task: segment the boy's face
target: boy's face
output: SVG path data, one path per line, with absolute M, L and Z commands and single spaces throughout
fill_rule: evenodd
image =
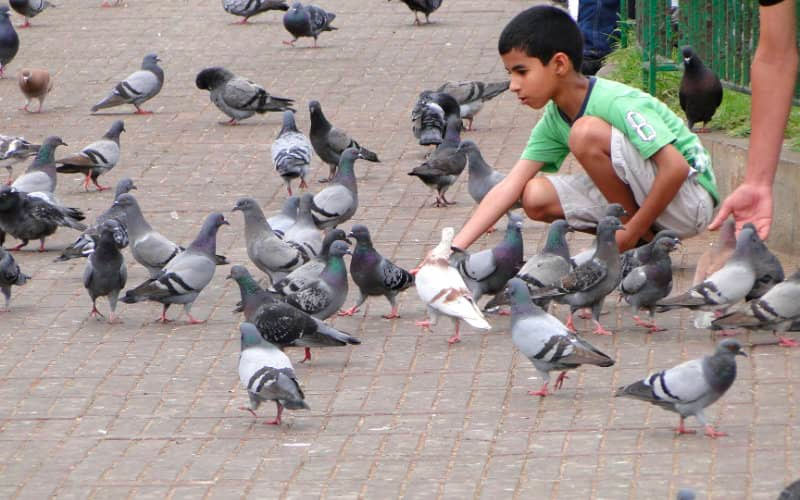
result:
M 555 95 L 558 81 L 555 64 L 543 65 L 540 59 L 528 56 L 525 52 L 518 49 L 513 49 L 500 56 L 510 77 L 510 90 L 515 93 L 523 105 L 536 109 L 542 108 Z

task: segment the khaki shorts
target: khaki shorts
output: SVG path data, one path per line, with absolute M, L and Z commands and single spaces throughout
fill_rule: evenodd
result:
M 654 230 L 671 229 L 677 232 L 681 238 L 688 238 L 703 232 L 712 219 L 713 211 L 713 201 L 709 193 L 696 181 L 696 173 L 692 170 L 673 200 L 656 220 Z M 565 217 L 570 226 L 580 230 L 592 230 L 605 213 L 608 202 L 587 174 L 582 172 L 575 174 L 546 176 L 557 192 Z M 641 206 L 650 191 L 656 174 L 656 165 L 650 160 L 644 159 L 635 147 L 622 132 L 612 127 L 611 143 L 610 147 L 613 167 L 617 176 L 629 186 L 638 205 Z

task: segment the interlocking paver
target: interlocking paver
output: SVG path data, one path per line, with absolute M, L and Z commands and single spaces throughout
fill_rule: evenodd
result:
M 390 308 L 384 299 L 373 297 L 355 317 L 332 319 L 335 325 L 363 339 L 363 345 L 316 352 L 313 362 L 295 367 L 312 410 L 288 413 L 282 427 L 263 426 L 275 407 L 266 403 L 258 420 L 236 409 L 247 402 L 236 375 L 239 317 L 230 312 L 240 295 L 222 266 L 192 311 L 209 322 L 200 326 L 152 324 L 160 309 L 151 303 L 120 307 L 121 326 L 87 320 L 89 301 L 81 286 L 82 262 L 52 263 L 55 253 L 76 235 L 64 229 L 48 240 L 49 252 L 23 251 L 16 256 L 33 281 L 16 290 L 11 312 L 0 315 L 0 497 L 6 498 L 267 498 L 667 498 L 685 485 L 697 489 L 702 498 L 773 498 L 799 471 L 797 352 L 767 345 L 751 348 L 734 386 L 707 414 L 731 436 L 715 441 L 699 436 L 673 437 L 675 415 L 632 401 L 611 398 L 613 388 L 649 372 L 711 351 L 716 339 L 693 327 L 691 315 L 678 311 L 658 318 L 670 331 L 650 336 L 632 327 L 629 310 L 609 300 L 607 321 L 617 335 L 591 341 L 618 361 L 612 369 L 579 369 L 555 396 L 540 400 L 526 394 L 541 381 L 530 363 L 511 347 L 507 318 L 492 317 L 493 331 L 482 333 L 467 329 L 462 344 L 448 346 L 449 322 L 432 333 L 421 333 L 413 322 L 425 313 L 413 289 L 398 298 L 402 319 L 390 322 L 378 318 Z M 98 138 L 115 118 L 126 120 L 122 160 L 105 182 L 131 176 L 149 222 L 173 240 L 188 244 L 208 211 L 229 213 L 232 225 L 221 230 L 217 249 L 233 262 L 247 264 L 241 217 L 229 212 L 238 196 L 253 195 L 270 212 L 277 210 L 286 194 L 269 161 L 269 145 L 280 127 L 279 115 L 256 116 L 237 127 L 222 127 L 223 116 L 194 85 L 194 76 L 205 66 L 221 64 L 279 94 L 297 98 L 299 128 L 308 130 L 307 101 L 319 98 L 329 119 L 381 155 L 382 164 L 357 163 L 361 207 L 352 221 L 368 224 L 378 249 L 404 267 L 413 267 L 446 226 L 463 224 L 472 208 L 463 178 L 450 192 L 457 204 L 445 210 L 431 208 L 428 189 L 406 174 L 425 155 L 410 133 L 408 115 L 418 92 L 449 79 L 501 79 L 505 73 L 496 52 L 496 39 L 506 20 L 526 6 L 514 1 L 446 0 L 430 26 L 412 27 L 410 12 L 400 3 L 340 0 L 331 5 L 339 30 L 320 37 L 321 49 L 285 48 L 279 16 L 267 13 L 248 27 L 232 26 L 217 2 L 132 0 L 126 8 L 102 9 L 92 1 L 47 11 L 33 29 L 20 32 L 23 46 L 9 73 L 25 65 L 50 68 L 56 84 L 41 116 L 16 111 L 21 102 L 14 79 L 0 80 L 0 131 L 37 139 L 59 133 L 72 150 Z M 477 142 L 488 162 L 506 171 L 519 155 L 537 115 L 506 94 L 486 105 L 467 137 Z M 163 91 L 147 105 L 156 114 L 136 117 L 121 109 L 92 117 L 87 109 L 140 64 L 144 52 L 158 52 L 167 76 Z M 78 176 L 59 178 L 58 196 L 67 205 L 81 207 L 91 220 L 109 205 L 110 194 L 82 193 Z M 710 236 L 690 241 L 676 257 L 676 291 L 686 286 Z M 545 224 L 525 221 L 526 255 L 541 246 Z M 147 277 L 127 254 L 131 286 Z M 740 335 L 745 344 L 771 342 L 769 333 Z M 475 247 L 489 248 L 502 234 L 482 238 Z M 572 247 L 586 246 L 589 236 L 573 235 Z M 315 159 L 312 180 L 328 170 Z M 797 258 L 783 257 L 789 271 Z M 351 283 L 348 304 L 357 296 Z

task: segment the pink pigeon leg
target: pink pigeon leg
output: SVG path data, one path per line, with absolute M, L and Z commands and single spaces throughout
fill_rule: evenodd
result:
M 348 309 L 338 311 L 338 315 L 341 316 L 353 316 L 357 311 L 358 313 L 358 307 L 354 305 L 354 306 Z
M 685 428 L 684 422 L 685 418 L 681 416 L 680 418 L 680 422 L 678 428 L 676 429 L 676 433 L 677 435 L 686 434 L 694 434 L 697 432 L 694 430 L 690 430 Z
M 705 430 L 705 435 L 712 438 L 723 437 L 728 435 L 727 433 L 715 430 L 712 425 L 706 425 Z
M 390 314 L 381 316 L 385 319 L 393 319 L 400 318 L 400 316 L 398 312 L 398 308 L 397 306 L 393 306 L 391 310 Z
M 566 371 L 562 371 L 559 375 L 555 382 L 554 387 L 557 391 L 559 388 L 560 390 L 563 385 L 564 380 L 569 378 Z
M 299 187 L 302 189 L 308 189 L 308 185 L 305 180 L 301 178 L 301 183 L 300 181 Z
M 96 179 L 92 179 L 92 181 L 96 187 L 98 191 L 101 191 L 106 190 L 111 188 L 108 186 L 103 186 L 98 183 Z
M 457 343 L 461 341 L 460 336 L 459 329 L 460 331 L 460 322 L 456 319 L 455 326 L 455 332 L 453 336 L 452 336 L 448 339 L 448 343 L 451 344 Z
M 575 332 L 577 331 L 574 325 L 572 312 L 571 311 L 568 315 L 565 325 L 570 331 Z
M 188 324 L 193 325 L 206 323 L 207 320 L 199 320 L 195 318 L 189 313 L 187 311 L 187 316 L 189 319 Z
M 277 410 L 277 414 L 275 419 L 271 421 L 265 421 L 264 424 L 269 425 L 280 425 L 281 423 L 281 415 L 283 410 L 283 406 L 277 401 L 276 402 Z
M 96 304 L 93 304 L 92 309 L 89 315 L 90 317 L 94 317 L 99 320 L 99 319 L 104 317 L 96 307 Z
M 419 321 L 415 322 L 415 325 L 421 327 L 426 330 L 430 330 L 431 324 L 430 320 L 425 320 L 423 321 Z
M 609 330 L 605 329 L 599 321 L 595 321 L 596 329 L 592 332 L 595 334 L 600 335 L 609 336 L 613 335 L 613 332 Z
M 239 407 L 238 409 L 242 411 L 247 411 L 251 413 L 253 417 L 257 417 L 257 416 L 254 410 L 248 407 Z
M 779 336 L 778 338 L 779 342 L 779 346 L 789 348 L 796 347 L 800 346 L 800 343 L 794 340 L 784 336 Z
M 537 391 L 528 391 L 528 394 L 532 396 L 536 396 L 545 397 L 551 394 L 553 394 L 552 393 L 548 391 L 548 382 L 545 382 L 543 386 Z
M 303 359 L 302 359 L 298 362 L 303 363 L 304 363 L 311 360 L 311 352 L 310 348 L 306 347 L 305 350 Z

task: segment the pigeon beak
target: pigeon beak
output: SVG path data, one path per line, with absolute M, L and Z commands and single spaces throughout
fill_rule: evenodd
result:
M 226 219 L 222 219 L 221 224 L 224 225 L 230 225 L 230 224 Z
M 240 205 L 237 205 L 233 207 L 232 211 L 239 211 L 242 209 L 238 206 Z
M 355 236 L 353 232 L 348 232 L 345 239 L 349 242 L 350 242 L 350 239 L 348 238 L 355 238 Z
M 739 351 L 735 354 L 738 355 L 740 355 L 745 357 L 749 357 L 748 356 L 744 351 Z
M 618 230 L 624 230 L 627 228 L 624 225 L 620 224 L 617 229 Z
M 575 232 L 575 228 L 571 226 L 566 226 L 566 232 Z
M 133 185 L 131 185 L 130 189 L 133 190 L 138 190 L 137 186 Z
M 684 63 L 687 64 L 690 62 L 691 58 L 685 58 L 687 57 L 683 58 Z

